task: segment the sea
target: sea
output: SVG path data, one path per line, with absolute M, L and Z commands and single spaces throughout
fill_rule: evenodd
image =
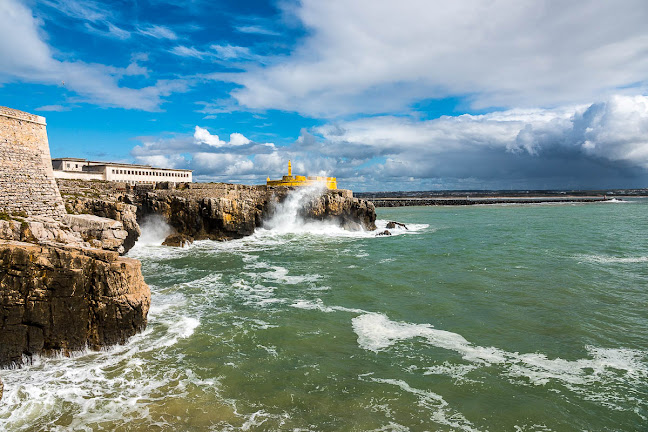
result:
M 347 232 L 333 225 L 300 220 L 294 199 L 252 236 L 227 242 L 199 241 L 184 249 L 160 246 L 168 229 L 161 220 L 144 221 L 144 236 L 127 255 L 141 260 L 143 274 L 153 293 L 147 328 L 123 345 L 50 358 L 36 357 L 30 366 L 0 371 L 6 389 L 0 405 L 0 431 L 633 431 L 648 431 L 648 199 L 630 199 L 599 203 L 377 208 L 378 232 Z M 391 221 L 405 223 L 389 236 L 376 236 Z

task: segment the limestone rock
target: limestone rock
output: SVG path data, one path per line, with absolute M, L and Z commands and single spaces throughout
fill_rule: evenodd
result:
M 143 279 L 138 261 L 122 257 L 115 252 L 92 249 L 81 249 L 42 245 L 14 241 L 0 240 L 0 365 L 20 364 L 25 356 L 29 357 L 35 354 L 46 354 L 59 351 L 67 352 L 88 347 L 95 349 L 111 344 L 122 343 L 146 326 L 146 318 L 150 303 L 150 291 Z
M 113 219 L 122 223 L 122 228 L 127 234 L 121 245 L 124 249 L 124 253 L 131 249 L 141 234 L 141 230 L 137 221 L 137 208 L 135 205 L 123 202 L 118 200 L 122 195 L 106 192 L 102 195 L 102 199 L 79 197 L 72 195 L 68 195 L 66 205 L 69 211 L 73 214 L 89 214 L 105 218 Z
M 72 215 L 68 214 L 64 216 L 64 222 L 70 226 L 72 230 L 81 234 L 82 238 L 86 241 L 95 240 L 99 242 L 100 248 L 113 251 L 120 253 L 124 253 L 124 249 L 123 244 L 128 236 L 128 232 L 123 229 L 123 223 L 116 220 L 98 216 L 85 214 L 79 215 Z

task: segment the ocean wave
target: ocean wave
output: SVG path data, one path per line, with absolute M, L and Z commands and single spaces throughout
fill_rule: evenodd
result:
M 582 261 L 601 264 L 619 263 L 623 264 L 634 263 L 641 263 L 648 262 L 648 256 L 622 257 L 609 256 L 601 255 L 577 255 L 573 257 L 578 261 Z
M 459 430 L 470 432 L 478 431 L 471 422 L 466 419 L 464 415 L 451 408 L 449 404 L 443 397 L 438 394 L 428 390 L 423 390 L 411 387 L 408 383 L 402 380 L 377 378 L 370 376 L 372 374 L 360 375 L 360 379 L 376 383 L 389 385 L 398 387 L 403 391 L 416 397 L 419 406 L 431 412 L 431 419 L 434 423 L 450 427 Z
M 378 313 L 367 313 L 352 319 L 352 327 L 358 338 L 359 347 L 378 353 L 400 342 L 412 339 L 419 339 L 432 346 L 456 352 L 466 361 L 475 365 L 483 366 L 498 365 L 504 368 L 504 373 L 511 378 L 523 378 L 533 385 L 544 385 L 551 381 L 557 381 L 570 386 L 584 386 L 596 383 L 622 385 L 628 382 L 637 384 L 648 378 L 648 366 L 644 360 L 648 352 L 632 349 L 613 349 L 594 347 L 586 347 L 591 357 L 572 361 L 559 358 L 550 359 L 545 354 L 537 353 L 522 354 L 515 352 L 510 352 L 494 347 L 484 347 L 472 344 L 459 334 L 436 329 L 431 324 L 415 324 L 392 321 L 386 315 Z

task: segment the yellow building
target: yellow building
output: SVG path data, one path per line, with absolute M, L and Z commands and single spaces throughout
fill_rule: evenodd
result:
M 308 186 L 316 184 L 324 184 L 329 189 L 337 189 L 337 182 L 335 177 L 307 176 L 293 176 L 292 173 L 291 161 L 289 159 L 288 164 L 288 175 L 283 176 L 281 180 L 271 180 L 268 176 L 267 181 L 267 186 L 282 186 L 293 187 Z

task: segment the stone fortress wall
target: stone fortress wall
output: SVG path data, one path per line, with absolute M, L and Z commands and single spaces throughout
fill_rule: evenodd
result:
M 54 217 L 58 219 L 65 215 L 65 208 L 54 178 L 47 136 L 45 118 L 35 115 L 5 107 L 0 107 L 0 192 L 0 212 Z

